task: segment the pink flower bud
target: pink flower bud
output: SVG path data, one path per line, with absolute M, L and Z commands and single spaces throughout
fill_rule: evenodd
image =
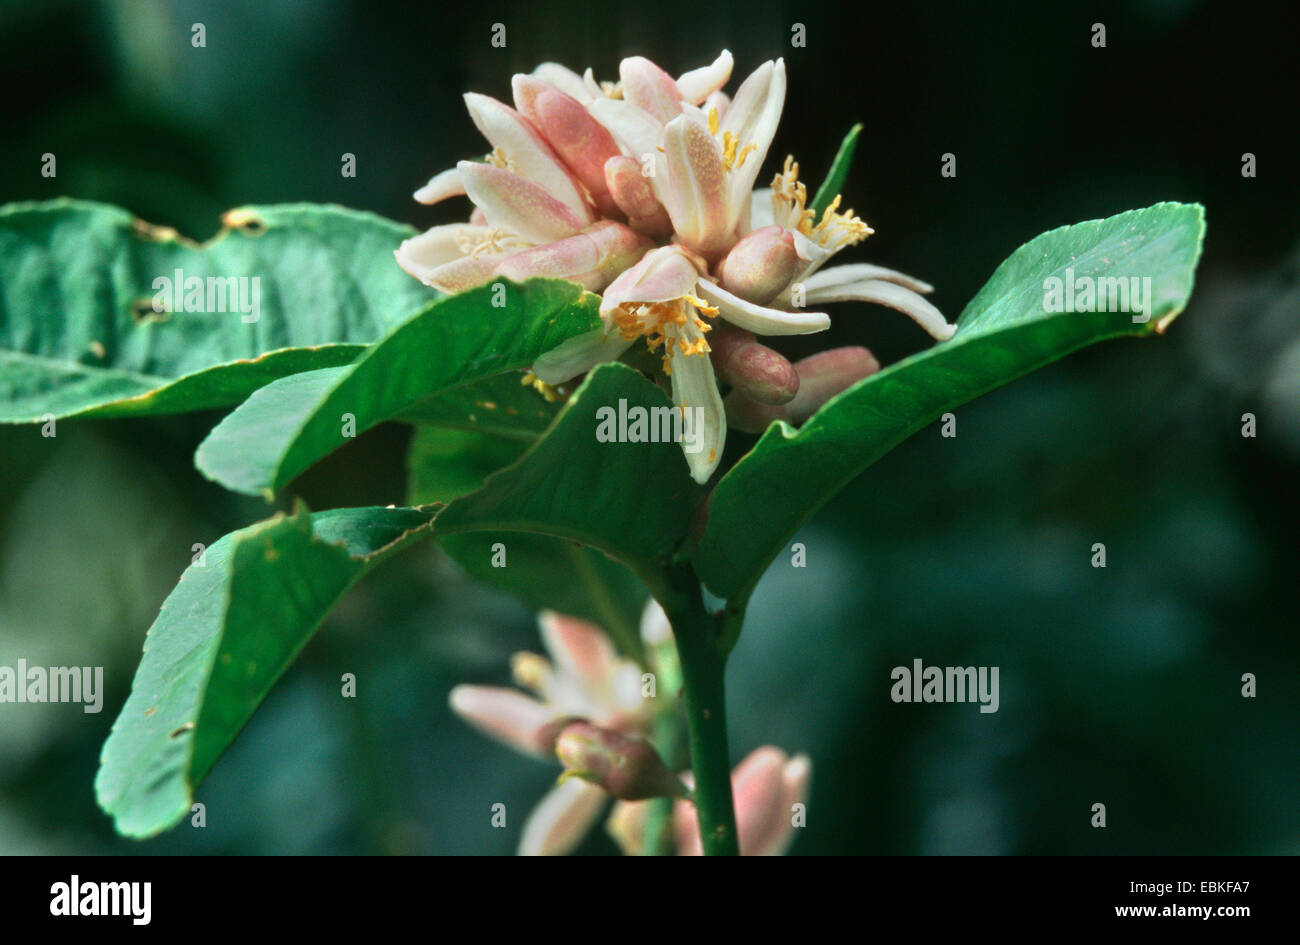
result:
M 550 144 L 597 201 L 608 194 L 604 171 L 604 165 L 608 159 L 620 154 L 618 147 L 609 132 L 595 120 L 583 105 L 572 97 L 554 89 L 546 89 L 539 92 L 532 101 L 534 120 Z
M 652 185 L 642 172 L 642 164 L 636 159 L 627 155 L 608 158 L 603 170 L 607 190 L 616 206 L 628 217 L 629 226 L 637 231 L 653 237 L 662 237 L 672 232 L 672 224 L 666 212 L 655 196 Z
M 719 322 L 710 338 L 712 359 L 717 376 L 727 384 L 740 391 L 749 399 L 762 404 L 779 405 L 789 403 L 799 391 L 799 376 L 791 362 L 778 352 L 756 341 L 753 333 L 739 329 L 724 322 Z
M 556 755 L 565 767 L 567 776 L 578 777 L 601 786 L 613 797 L 623 800 L 642 800 L 654 797 L 684 797 L 688 793 L 684 785 L 664 764 L 653 747 L 644 739 L 628 736 L 584 722 L 575 722 L 565 727 L 556 744 Z
M 804 264 L 797 253 L 793 232 L 776 224 L 755 230 L 740 240 L 718 266 L 717 274 L 724 288 L 746 300 L 761 305 L 771 301 L 790 284 Z
M 809 418 L 826 402 L 860 380 L 879 370 L 879 363 L 867 349 L 859 347 L 844 347 L 821 352 L 801 360 L 794 365 L 799 377 L 798 393 L 790 402 L 782 406 L 764 405 L 746 397 L 741 389 L 733 390 L 724 401 L 729 422 L 737 428 L 750 433 L 761 433 L 773 420 L 782 420 L 797 426 Z

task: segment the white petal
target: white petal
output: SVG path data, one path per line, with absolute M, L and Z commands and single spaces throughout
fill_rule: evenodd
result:
M 723 87 L 729 79 L 733 68 L 733 58 L 730 52 L 724 49 L 713 63 L 707 66 L 688 71 L 677 79 L 677 84 L 683 98 L 690 103 L 698 105 L 705 101 L 709 95 Z
M 524 827 L 518 854 L 528 856 L 558 856 L 567 854 L 577 847 L 600 816 L 608 796 L 601 788 L 573 776 L 551 789 L 531 812 Z
M 641 636 L 646 645 L 657 645 L 672 640 L 672 629 L 665 612 L 660 604 L 651 597 L 642 613 L 640 628 Z
M 539 379 L 548 384 L 560 384 L 592 369 L 600 363 L 617 360 L 633 342 L 623 338 L 616 330 L 607 334 L 603 327 L 590 332 L 570 338 L 556 347 L 538 357 L 534 363 L 533 370 Z
M 743 200 L 747 200 L 766 156 L 780 119 L 786 92 L 786 75 L 783 59 L 761 65 L 742 85 L 722 121 L 722 131 L 734 131 L 742 148 L 752 144 L 757 148 L 731 174 L 731 205 L 738 219 Z
M 699 337 L 700 331 L 692 326 L 677 326 L 673 334 L 678 339 L 670 357 L 672 398 L 675 405 L 686 412 L 683 417 L 683 430 L 689 429 L 691 437 L 683 437 L 682 447 L 693 479 L 701 484 L 707 481 L 721 461 L 726 433 L 725 411 L 713 371 L 711 359 L 707 353 L 686 355 L 681 353 L 683 338 L 693 341 Z
M 771 188 L 760 188 L 753 191 L 751 199 L 751 218 L 748 232 L 775 224 L 774 213 L 772 198 L 773 192 Z
M 592 95 L 581 76 L 564 66 L 553 62 L 546 62 L 539 65 L 532 74 L 537 78 L 550 84 L 561 91 L 577 99 L 585 104 L 591 101 Z
M 560 201 L 585 223 L 593 221 L 594 217 L 575 180 L 537 130 L 519 113 L 491 97 L 475 93 L 467 93 L 464 97 L 467 108 L 476 127 L 493 146 L 501 151 L 512 164 L 512 170 L 538 185 L 554 198 Z
M 814 333 L 828 329 L 831 323 L 828 314 L 816 312 L 788 312 L 764 307 L 748 302 L 729 292 L 716 284 L 701 280 L 697 289 L 703 298 L 718 307 L 721 317 L 736 326 L 759 335 L 793 335 Z
M 539 758 L 546 758 L 547 754 L 537 737 L 539 732 L 553 720 L 554 714 L 550 707 L 516 690 L 499 687 L 471 685 L 457 685 L 449 693 L 449 703 L 454 712 L 479 730 L 521 752 Z
M 465 195 L 466 191 L 456 168 L 452 168 L 436 175 L 413 194 L 415 200 L 426 205 L 432 205 L 450 197 Z
M 657 199 L 663 201 L 663 179 L 666 173 L 666 164 L 661 147 L 663 139 L 663 125 L 645 111 L 628 102 L 601 97 L 590 104 L 589 110 L 593 117 L 609 131 L 626 154 L 641 163 L 643 168 L 647 165 L 647 155 L 651 158 L 654 174 L 649 178 Z
M 456 223 L 434 227 L 401 243 L 396 252 L 396 257 L 402 269 L 423 281 L 433 269 L 467 255 L 467 250 L 486 240 L 492 231 L 490 227 Z
M 872 302 L 893 308 L 906 314 L 937 340 L 944 341 L 952 337 L 957 327 L 947 323 L 942 313 L 922 296 L 901 285 L 881 280 L 871 279 L 825 290 L 821 301 L 859 301 Z
M 918 279 L 888 268 L 871 264 L 858 263 L 837 266 L 809 277 L 805 281 L 808 302 L 837 301 L 827 291 L 853 283 L 868 280 L 881 280 L 898 284 L 915 292 L 923 294 L 933 292 L 933 286 Z

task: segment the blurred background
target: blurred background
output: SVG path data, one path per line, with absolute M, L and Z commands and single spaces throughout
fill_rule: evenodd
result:
M 1293 35 L 1251 4 L 1180 1 L 1099 4 L 652 3 L 384 4 L 354 0 L 205 1 L 0 3 L 0 83 L 5 87 L 0 202 L 67 195 L 112 203 L 198 238 L 213 234 L 222 210 L 250 202 L 330 201 L 425 226 L 462 214 L 462 207 L 421 208 L 409 194 L 435 172 L 485 150 L 459 99 L 469 89 L 508 99 L 510 75 L 550 59 L 615 79 L 620 56 L 645 53 L 676 75 L 731 48 L 740 74 L 783 55 L 790 73 L 788 107 L 768 164 L 793 151 L 815 186 L 852 122 L 866 124 L 845 197 L 878 232 L 849 258 L 892 265 L 936 284 L 935 304 L 954 317 L 1003 258 L 1039 231 L 1169 199 L 1205 203 L 1209 230 L 1192 303 L 1165 338 L 1095 346 L 961 409 L 955 440 L 926 428 L 846 489 L 805 527 L 806 569 L 779 558 L 760 587 L 728 677 L 734 757 L 766 742 L 813 756 L 813 798 L 792 853 L 1294 853 L 1300 851 L 1300 646 L 1295 635 L 1300 427 L 1300 241 Z M 191 454 L 218 415 L 62 424 L 52 440 L 32 428 L 0 427 L 0 664 L 105 665 L 105 711 L 86 716 L 78 706 L 0 707 L 0 853 L 510 853 L 527 810 L 556 774 L 469 731 L 445 707 L 453 683 L 506 681 L 509 653 L 539 646 L 532 615 L 519 602 L 474 583 L 430 545 L 395 559 L 346 598 L 200 790 L 208 821 L 140 844 L 117 838 L 92 799 L 98 752 L 128 691 L 145 632 L 191 555 L 190 547 L 268 515 L 266 504 L 221 492 L 193 471 Z M 406 429 L 388 425 L 363 436 L 295 486 L 313 507 L 403 502 Z M 930 665 L 998 665 L 1002 706 L 892 704 L 889 671 L 918 657 Z M 924 335 L 896 312 L 862 306 L 839 310 L 830 335 L 783 345 L 795 357 L 830 344 L 866 344 L 887 364 L 926 345 Z M 353 671 L 370 697 L 339 699 L 340 673 Z M 511 813 L 506 830 L 488 828 L 489 806 L 503 800 Z M 39 176 L 42 153 L 58 155 L 58 178 Z M 1107 544 L 1107 568 L 1089 566 L 1096 541 Z M 944 152 L 957 156 L 956 179 L 939 176 Z M 357 177 L 340 176 L 342 153 L 357 155 Z M 1096 802 L 1107 805 L 1107 829 L 1089 826 Z M 1258 676 L 1258 698 L 1241 697 L 1245 672 Z M 1242 178 L 1243 153 L 1256 154 L 1258 177 Z M 192 23 L 205 24 L 206 48 L 190 45 Z M 791 48 L 792 25 L 805 25 L 807 47 Z M 507 26 L 505 49 L 489 43 L 496 22 Z M 1106 48 L 1091 46 L 1095 22 L 1106 25 Z M 1258 436 L 1241 436 L 1246 412 L 1257 417 Z M 598 831 L 583 850 L 614 849 Z

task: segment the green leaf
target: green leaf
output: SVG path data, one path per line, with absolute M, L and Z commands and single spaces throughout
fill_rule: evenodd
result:
M 679 442 L 600 442 L 596 435 L 607 410 L 632 416 L 635 409 L 673 411 L 665 392 L 629 367 L 611 362 L 593 371 L 566 403 L 553 428 L 514 463 L 489 477 L 482 489 L 450 502 L 439 516 L 439 535 L 465 531 L 523 531 L 567 538 L 598 549 L 627 564 L 641 576 L 654 579 L 658 562 L 668 559 L 683 540 L 698 497 Z
M 639 619 L 647 594 L 644 586 L 630 570 L 602 553 L 572 541 L 546 535 L 512 532 L 499 556 L 494 548 L 500 537 L 481 534 L 439 535 L 438 544 L 472 577 L 516 596 L 535 609 L 549 609 L 581 617 L 605 628 L 627 656 L 640 657 Z M 408 505 L 442 504 L 481 488 L 489 475 L 517 460 L 529 444 L 528 440 L 476 431 L 423 427 L 416 431 L 408 455 Z M 545 405 L 533 391 L 528 393 Z
M 184 573 L 150 629 L 130 695 L 103 748 L 95 796 L 123 836 L 149 837 L 175 824 L 190 811 L 194 791 L 309 639 L 332 606 L 350 586 L 391 554 L 430 533 L 434 509 L 366 508 L 277 517 L 223 537 Z
M 899 443 L 947 411 L 1090 343 L 1127 335 L 1145 335 L 1164 331 L 1189 300 L 1204 230 L 1203 207 L 1164 202 L 1152 207 L 1046 232 L 1020 248 L 1001 265 L 961 315 L 955 337 L 866 378 L 823 406 L 797 432 L 786 423 L 775 423 L 717 485 L 704 534 L 693 558 L 697 572 L 713 592 L 724 598 L 745 594 L 798 529 L 830 496 Z M 1076 280 L 1083 277 L 1150 277 L 1151 297 L 1147 299 L 1148 322 L 1136 324 L 1129 312 L 1045 312 L 1045 279 L 1064 276 L 1068 267 Z
M 530 386 L 521 383 L 522 375 L 507 373 L 445 391 L 404 411 L 398 419 L 415 424 L 485 433 L 528 443 L 540 436 L 549 426 L 559 411 L 560 404 L 548 401 Z
M 813 220 L 818 222 L 835 196 L 842 194 L 851 162 L 855 152 L 858 139 L 863 126 L 859 123 L 854 125 L 846 135 L 842 142 L 832 163 L 829 173 L 818 190 L 809 208 L 814 212 Z
M 0 422 L 36 422 L 47 414 L 60 417 L 175 413 L 233 405 L 272 380 L 295 372 L 350 363 L 393 325 L 438 296 L 398 268 L 391 253 L 413 230 L 373 215 L 331 206 L 293 205 L 249 207 L 227 213 L 223 231 L 203 245 L 181 238 L 175 231 L 145 224 L 119 208 L 83 201 L 59 200 L 0 207 Z M 202 311 L 178 311 L 161 278 L 174 281 L 178 269 L 186 280 L 203 279 Z M 208 304 L 207 278 L 247 278 L 241 285 L 251 291 L 257 278 L 257 321 L 248 298 L 246 316 L 226 293 L 226 281 Z M 156 293 L 166 297 L 164 313 L 152 310 Z
M 400 415 L 443 391 L 530 365 L 537 356 L 570 337 L 598 327 L 597 298 L 572 282 L 542 279 L 519 285 L 500 282 L 441 299 L 400 325 L 353 364 L 286 377 L 259 390 L 215 427 L 196 452 L 196 465 L 207 476 L 234 491 L 254 494 L 276 492 L 313 464 L 343 445 L 347 438 Z

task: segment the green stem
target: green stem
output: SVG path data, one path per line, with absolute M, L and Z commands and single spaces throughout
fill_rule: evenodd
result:
M 694 799 L 698 815 L 704 853 L 708 855 L 737 855 L 739 851 L 731 786 L 731 772 L 727 739 L 724 682 L 725 658 L 719 649 L 715 621 L 705 610 L 698 582 L 690 568 L 678 568 L 668 572 L 666 585 L 659 586 L 659 599 L 672 626 L 681 664 L 691 759 L 695 780 Z

